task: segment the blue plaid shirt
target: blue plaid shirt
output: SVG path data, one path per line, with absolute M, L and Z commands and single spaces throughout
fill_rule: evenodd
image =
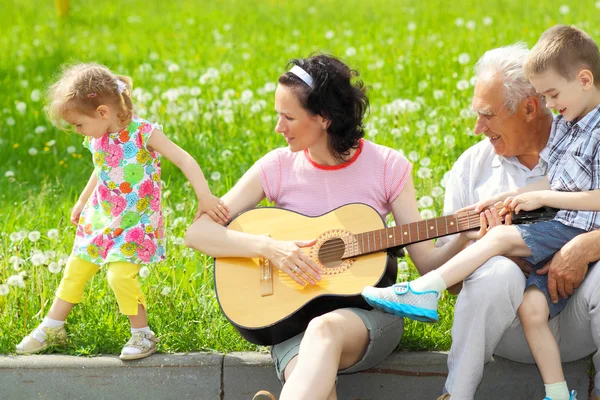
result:
M 557 116 L 553 121 L 549 144 L 541 156 L 546 158 L 549 166 L 548 173 L 549 182 L 552 190 L 570 192 L 586 191 L 600 189 L 600 105 L 576 122 L 566 122 L 562 116 Z M 589 231 L 600 227 L 600 212 L 564 210 L 560 210 L 554 219 L 566 225 Z

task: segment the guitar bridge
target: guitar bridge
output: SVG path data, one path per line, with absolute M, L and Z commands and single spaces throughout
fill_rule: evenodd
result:
M 263 297 L 273 295 L 273 279 L 271 266 L 269 260 L 265 258 L 259 258 L 260 282 L 260 295 Z

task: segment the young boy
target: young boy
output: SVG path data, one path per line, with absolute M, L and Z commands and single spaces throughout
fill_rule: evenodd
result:
M 488 259 L 497 255 L 525 257 L 537 269 L 541 268 L 561 247 L 577 235 L 600 227 L 600 176 L 600 90 L 596 85 L 600 85 L 600 51 L 592 38 L 575 27 L 555 26 L 544 33 L 529 54 L 524 73 L 548 106 L 560 113 L 553 122 L 549 143 L 541 156 L 549 162 L 548 179 L 514 192 L 504 193 L 477 205 L 475 212 L 504 199 L 503 213 L 534 210 L 545 205 L 561 209 L 552 221 L 526 225 L 496 227 L 480 240 L 464 250 L 439 268 L 409 283 L 400 283 L 388 288 L 366 287 L 362 294 L 373 307 L 394 314 L 420 320 L 437 321 L 437 302 L 442 291 L 466 278 Z M 558 346 L 548 325 L 548 319 L 557 315 L 566 306 L 566 298 L 555 304 L 550 301 L 547 285 L 547 276 L 532 273 L 527 280 L 527 288 L 518 313 L 530 348 L 545 384 L 547 400 L 575 400 L 576 392 L 569 393 L 562 369 Z

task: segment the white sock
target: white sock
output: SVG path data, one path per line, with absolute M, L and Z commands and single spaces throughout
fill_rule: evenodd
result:
M 436 291 L 441 294 L 447 287 L 445 282 L 437 270 L 434 270 L 409 283 L 413 291 L 422 292 L 430 290 Z
M 145 326 L 147 327 L 139 328 L 131 328 L 131 334 L 133 334 L 137 332 L 140 332 L 151 333 L 149 326 Z
M 47 335 L 43 328 L 59 328 L 65 325 L 65 320 L 61 321 L 57 320 L 47 317 L 45 317 L 42 322 L 31 334 L 33 338 L 43 344 L 47 338 Z
M 123 348 L 121 353 L 125 355 L 140 354 L 141 350 L 137 348 L 128 346 L 126 346 Z M 138 332 L 152 333 L 148 325 L 147 327 L 139 328 L 131 328 L 131 333 L 132 335 Z M 152 344 L 147 339 L 143 339 L 144 344 L 148 345 Z
M 41 325 L 43 327 L 58 328 L 62 327 L 65 323 L 65 321 L 56 320 L 48 317 L 45 317 L 42 322 Z
M 569 400 L 570 396 L 568 388 L 566 381 L 550 384 L 545 384 L 546 397 L 547 397 L 553 400 Z

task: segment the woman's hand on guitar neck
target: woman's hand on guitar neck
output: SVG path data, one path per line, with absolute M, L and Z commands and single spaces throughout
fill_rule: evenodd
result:
M 321 276 L 322 270 L 310 256 L 303 251 L 301 248 L 310 247 L 316 243 L 316 240 L 306 241 L 285 241 L 273 240 L 268 247 L 266 251 L 265 257 L 269 259 L 277 268 L 288 275 L 300 285 L 305 286 L 307 283 L 314 284 L 321 280 Z

